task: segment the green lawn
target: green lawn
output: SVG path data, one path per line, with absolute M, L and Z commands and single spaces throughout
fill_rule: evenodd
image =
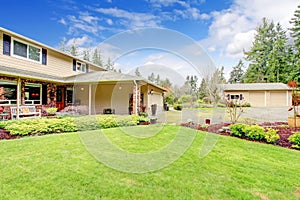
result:
M 300 152 L 269 145 L 251 142 L 229 137 L 220 136 L 211 152 L 205 158 L 200 158 L 199 154 L 202 144 L 209 138 L 216 138 L 214 134 L 198 132 L 191 129 L 183 128 L 187 135 L 196 134 L 191 146 L 179 159 L 163 169 L 153 172 L 138 174 L 122 172 L 112 169 L 97 161 L 84 147 L 79 133 L 70 133 L 31 137 L 8 141 L 0 141 L 0 199 L 130 199 L 300 199 Z M 111 141 L 129 152 L 137 152 L 142 153 L 157 150 L 173 141 L 180 127 L 173 126 L 159 127 L 140 126 L 134 127 L 107 129 L 103 131 Z M 95 131 L 89 131 L 83 134 L 95 134 Z M 154 129 L 158 130 L 156 134 L 152 134 Z

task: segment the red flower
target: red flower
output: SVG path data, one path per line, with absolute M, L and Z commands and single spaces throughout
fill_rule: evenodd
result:
M 296 81 L 290 81 L 286 84 L 290 87 L 293 88 L 297 88 L 298 85 Z

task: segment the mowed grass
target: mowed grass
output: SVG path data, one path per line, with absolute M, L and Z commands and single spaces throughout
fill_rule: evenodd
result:
M 199 158 L 199 153 L 208 138 L 217 138 L 213 134 L 195 131 L 187 128 L 182 129 L 189 134 L 196 134 L 194 141 L 188 150 L 177 160 L 170 165 L 160 170 L 152 172 L 139 174 L 121 172 L 110 168 L 99 162 L 87 151 L 82 143 L 79 133 L 71 133 L 32 137 L 8 141 L 0 141 L 0 199 L 143 199 L 300 199 L 300 152 L 269 145 L 246 141 L 231 137 L 219 136 L 216 144 L 209 154 L 203 158 Z M 107 129 L 103 131 L 110 140 L 124 150 L 132 152 L 145 152 L 158 149 L 170 143 L 175 137 L 179 128 L 175 126 L 166 126 L 159 129 L 155 135 L 150 133 L 156 127 L 142 126 L 135 127 Z M 137 133 L 145 134 L 145 137 L 138 137 Z M 127 131 L 133 134 L 126 134 Z

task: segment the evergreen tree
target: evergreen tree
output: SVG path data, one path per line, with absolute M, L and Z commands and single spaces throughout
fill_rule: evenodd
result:
M 114 69 L 114 64 L 111 60 L 110 57 L 109 57 L 105 66 L 106 69 L 112 71 L 116 71 L 115 67 Z
M 293 27 L 289 29 L 291 31 L 291 35 L 294 40 L 293 50 L 293 54 L 294 54 L 292 58 L 293 60 L 292 64 L 293 64 L 292 70 L 289 77 L 291 81 L 292 80 L 300 81 L 300 4 L 295 11 L 294 13 L 294 17 L 292 18 L 290 22 L 293 26 Z
M 99 50 L 98 52 L 98 50 L 96 47 L 93 53 L 92 59 L 92 63 L 93 63 L 101 67 L 103 67 L 103 63 L 101 58 L 101 54 Z
M 152 72 L 150 76 L 148 76 L 148 80 L 154 83 L 155 81 L 155 76 L 153 72 Z
M 140 72 L 138 66 L 135 70 L 135 75 L 139 77 L 143 77 L 142 76 Z
M 287 60 L 288 52 L 287 43 L 288 39 L 286 35 L 286 33 L 282 28 L 279 22 L 276 26 L 275 31 L 275 35 L 273 47 L 269 55 L 268 62 L 268 67 L 266 75 L 269 82 L 286 82 L 289 80 L 286 80 L 286 76 L 289 72 L 285 70 L 289 69 Z
M 233 83 L 239 83 L 243 82 L 243 81 L 244 70 L 243 72 L 244 64 L 242 61 L 243 60 L 239 60 L 238 64 L 237 65 L 233 67 L 232 71 L 230 73 L 230 77 L 228 81 L 228 82 L 232 84 Z
M 207 84 L 204 78 L 202 78 L 200 86 L 198 90 L 197 95 L 198 99 L 202 99 L 208 96 L 207 89 Z
M 63 52 L 67 52 L 66 46 L 65 42 L 66 44 L 66 38 L 64 37 L 60 43 L 59 51 L 60 50 Z
M 155 79 L 155 84 L 159 85 L 160 83 L 160 75 L 158 73 Z
M 76 40 L 74 39 L 69 51 L 72 56 L 78 56 L 78 47 L 76 43 Z
M 83 51 L 83 59 L 87 61 L 90 61 L 90 43 L 87 48 Z
M 257 30 L 257 34 L 255 35 L 255 39 L 250 50 L 247 52 L 245 52 L 246 58 L 246 60 L 251 62 L 245 74 L 245 82 L 266 82 L 266 79 L 265 74 L 267 74 L 268 68 L 268 63 L 269 55 L 272 50 L 274 45 L 275 33 L 274 28 L 274 24 L 273 22 L 269 23 L 267 19 L 263 17 L 263 21 L 262 24 L 258 26 Z

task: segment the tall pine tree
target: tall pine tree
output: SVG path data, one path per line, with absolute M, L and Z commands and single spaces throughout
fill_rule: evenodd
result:
M 257 34 L 256 33 L 255 38 L 251 48 L 249 51 L 245 52 L 246 58 L 246 60 L 250 62 L 249 66 L 245 74 L 245 82 L 251 83 L 254 82 L 265 82 L 267 81 L 265 75 L 267 73 L 268 69 L 268 63 L 269 55 L 273 48 L 274 38 L 275 34 L 274 29 L 274 24 L 273 22 L 269 23 L 267 19 L 263 17 L 263 21 L 261 25 L 259 25 L 257 29 L 256 28 Z
M 244 65 L 244 64 L 242 60 L 239 60 L 238 64 L 237 65 L 233 67 L 232 71 L 230 73 L 230 77 L 228 81 L 228 82 L 232 84 L 235 83 L 242 83 L 243 81 L 244 69 L 243 71 Z
M 300 81 L 300 6 L 298 6 L 294 13 L 294 17 L 292 18 L 290 22 L 293 26 L 293 27 L 289 29 L 291 31 L 291 35 L 294 40 L 293 51 L 294 55 L 293 58 L 293 62 L 292 64 L 294 65 L 290 74 L 290 80 L 293 80 Z

